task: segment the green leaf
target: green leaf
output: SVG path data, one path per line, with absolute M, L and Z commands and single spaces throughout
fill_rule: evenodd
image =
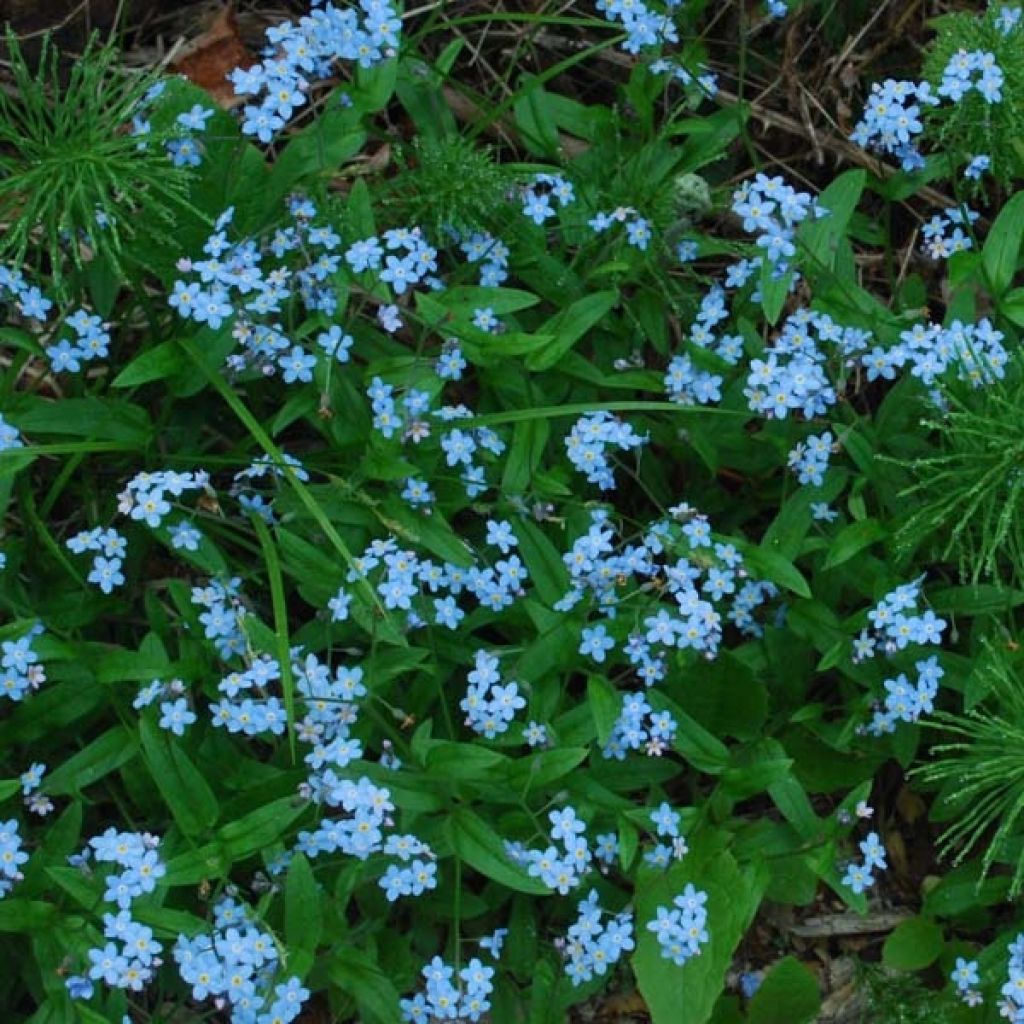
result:
M 816 1018 L 822 1005 L 818 983 L 810 969 L 792 956 L 786 956 L 770 970 L 749 1004 L 748 1017 L 750 1024 L 808 1024 Z
M 219 810 L 217 800 L 202 772 L 192 763 L 179 744 L 169 737 L 146 716 L 139 721 L 143 755 L 152 778 L 180 829 L 187 837 L 195 837 L 209 830 L 217 820 Z
M 499 752 L 479 745 L 449 741 L 440 741 L 430 747 L 425 758 L 425 768 L 436 779 L 484 780 L 493 770 L 504 764 L 509 763 L 509 759 Z
M 566 776 L 584 760 L 590 752 L 588 747 L 558 747 L 554 749 L 539 751 L 531 755 L 520 757 L 509 764 L 506 773 L 506 780 L 519 794 L 525 789 L 532 789 L 546 786 Z
M 113 387 L 127 388 L 137 386 L 151 381 L 164 379 L 181 371 L 186 366 L 186 360 L 178 345 L 172 341 L 165 341 L 143 352 L 128 363 L 112 382 Z
M 887 536 L 886 530 L 874 517 L 853 522 L 844 527 L 831 542 L 823 567 L 829 569 L 842 565 L 866 548 Z
M 724 791 L 733 799 L 744 799 L 766 790 L 786 777 L 793 763 L 777 740 L 766 737 L 748 745 L 733 749 L 729 767 L 722 773 L 721 782 Z
M 1016 271 L 1021 240 L 1024 235 L 1024 192 L 1018 192 L 1004 205 L 990 230 L 982 251 L 983 267 L 992 293 L 997 296 L 1004 294 L 1012 281 Z
M 266 524 L 258 514 L 252 514 L 250 518 L 260 544 L 269 583 L 274 623 L 275 654 L 280 668 L 283 697 L 286 712 L 289 747 L 293 764 L 295 760 L 295 684 L 292 676 L 287 604 L 278 551 Z
M 610 681 L 603 677 L 593 676 L 587 682 L 587 701 L 591 711 L 597 732 L 598 741 L 602 747 L 607 744 L 622 709 L 622 696 Z
M 760 277 L 761 305 L 768 323 L 774 325 L 778 320 L 786 301 L 792 281 L 792 271 L 788 272 L 781 277 L 777 278 L 773 276 L 774 265 L 768 260 L 764 258 Z
M 322 932 L 323 924 L 323 901 L 308 859 L 300 852 L 296 852 L 289 862 L 285 886 L 285 935 L 289 956 L 289 970 L 303 977 L 312 965 L 314 954 Z
M 828 215 L 820 219 L 813 217 L 804 222 L 798 233 L 798 237 L 807 253 L 818 263 L 830 269 L 835 268 L 838 242 L 847 230 L 851 218 L 865 186 L 867 175 L 864 169 L 853 169 L 840 174 L 820 195 L 816 203 L 828 211 Z
M 752 575 L 758 578 L 775 583 L 805 598 L 811 598 L 811 592 L 806 580 L 789 559 L 775 552 L 745 544 L 737 544 Z
M 138 748 L 134 735 L 125 726 L 114 726 L 89 744 L 81 751 L 62 763 L 46 780 L 46 792 L 54 797 L 77 793 L 115 770 L 134 758 Z
M 655 710 L 668 710 L 678 725 L 673 742 L 674 749 L 678 752 L 698 770 L 710 774 L 721 774 L 730 763 L 730 750 L 725 745 L 659 690 L 650 690 L 647 697 Z
M 735 950 L 754 917 L 766 884 L 767 870 L 762 866 L 741 871 L 731 853 L 722 848 L 723 834 L 714 832 L 694 838 L 688 856 L 661 874 L 641 868 L 636 887 L 637 923 L 637 948 L 632 958 L 634 973 L 654 1024 L 706 1024 L 725 985 L 725 978 Z M 688 881 L 708 894 L 709 939 L 699 955 L 692 957 L 680 968 L 661 955 L 661 947 L 646 925 L 655 918 L 657 906 L 669 907 Z M 685 1008 L 685 1018 L 681 1017 L 681 1008 Z
M 366 1024 L 400 1024 L 402 1019 L 399 1008 L 400 994 L 386 973 L 368 955 L 353 947 L 342 947 L 335 952 L 331 959 L 327 973 L 331 982 L 350 995 L 355 1002 Z
M 1019 287 L 1012 290 L 1001 297 L 998 302 L 999 312 L 1018 326 L 1024 326 L 1024 288 Z
M 278 840 L 307 808 L 305 804 L 293 797 L 284 797 L 261 806 L 239 819 L 223 826 L 217 833 L 226 854 L 233 860 L 238 860 L 263 850 Z
M 68 398 L 53 400 L 33 396 L 12 404 L 9 415 L 13 423 L 26 434 L 40 433 L 76 436 L 96 440 L 118 441 L 141 448 L 149 442 L 152 432 L 152 421 L 149 414 L 139 406 L 123 401 L 96 397 Z
M 618 302 L 619 296 L 617 290 L 607 290 L 586 295 L 552 317 L 539 328 L 539 333 L 550 334 L 554 339 L 549 345 L 528 355 L 526 362 L 527 368 L 534 371 L 543 371 L 555 366 L 566 353 L 590 330 L 597 325 Z
M 275 161 L 262 186 L 265 191 L 268 203 L 275 202 L 294 188 L 304 178 L 313 178 L 328 173 L 336 173 L 344 162 L 360 151 L 366 139 L 365 133 L 355 124 L 353 111 L 336 108 L 316 117 L 303 129 L 291 137 L 287 145 Z
M 0 780 L 0 802 L 5 801 L 20 791 L 21 787 L 20 780 L 16 779 Z
M 921 970 L 931 965 L 939 956 L 943 947 L 943 929 L 929 918 L 918 916 L 901 922 L 886 939 L 882 951 L 882 961 L 885 966 L 896 970 L 909 971 Z
M 0 901 L 0 932 L 26 932 L 55 927 L 58 914 L 57 907 L 51 903 L 14 898 L 8 898 Z
M 466 807 L 460 807 L 453 812 L 448 822 L 448 829 L 453 849 L 467 864 L 485 876 L 513 890 L 536 895 L 545 895 L 551 893 L 548 888 L 510 860 L 498 835 L 492 826 Z
M 518 540 L 523 559 L 534 585 L 538 597 L 546 604 L 550 606 L 558 602 L 565 594 L 569 586 L 569 577 L 558 550 L 540 527 L 524 519 L 517 518 L 514 523 L 514 531 Z

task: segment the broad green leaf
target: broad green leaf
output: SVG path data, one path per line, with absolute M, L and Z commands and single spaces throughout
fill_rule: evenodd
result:
M 875 519 L 869 518 L 853 522 L 844 527 L 831 542 L 823 566 L 826 569 L 834 568 L 845 563 L 871 545 L 885 538 L 889 532 Z
M 599 744 L 603 747 L 607 744 L 622 709 L 622 696 L 607 678 L 600 676 L 593 676 L 588 679 L 587 688 L 587 700 L 595 725 Z
M 350 995 L 358 1007 L 365 1024 L 400 1024 L 402 1018 L 399 1007 L 400 994 L 388 976 L 375 961 L 354 947 L 342 947 L 334 952 L 327 968 L 327 975 L 331 982 Z
M 46 902 L 7 897 L 0 902 L 0 932 L 26 932 L 55 927 L 57 923 L 58 911 L 56 905 Z
M 518 758 L 507 766 L 506 773 L 507 782 L 519 793 L 546 786 L 562 778 L 572 772 L 589 754 L 589 747 L 568 747 L 560 746 L 553 749 L 540 751 L 527 756 Z
M 725 978 L 735 950 L 754 917 L 766 884 L 767 868 L 741 870 L 732 855 L 722 847 L 722 838 L 719 832 L 694 838 L 688 856 L 664 872 L 656 872 L 641 868 L 636 885 L 637 948 L 632 958 L 634 973 L 654 1024 L 681 1024 L 681 1010 L 685 1008 L 685 1024 L 705 1024 L 711 1017 L 715 1004 L 725 985 Z M 709 940 L 698 954 L 679 967 L 661 955 L 661 946 L 646 925 L 656 917 L 656 907 L 671 907 L 673 898 L 682 892 L 687 882 L 708 893 Z
M 143 717 L 140 722 L 143 756 L 153 780 L 159 790 L 178 826 L 186 836 L 194 837 L 209 830 L 217 820 L 219 810 L 216 798 L 204 776 L 183 751 L 180 743 L 166 734 L 148 717 Z
M 162 380 L 180 372 L 186 366 L 186 358 L 177 344 L 172 341 L 165 341 L 141 353 L 128 363 L 112 382 L 113 387 L 125 388 L 138 386 L 151 381 Z
M 452 846 L 456 854 L 470 866 L 488 878 L 516 891 L 537 895 L 550 894 L 550 889 L 510 860 L 498 835 L 492 826 L 466 807 L 460 807 L 453 812 L 447 824 Z
M 323 899 L 308 859 L 300 852 L 295 852 L 289 862 L 285 885 L 285 937 L 289 955 L 289 969 L 303 978 L 313 963 L 313 957 L 323 929 Z
M 484 781 L 488 776 L 493 776 L 494 770 L 509 762 L 508 758 L 499 752 L 480 745 L 447 741 L 441 741 L 431 746 L 426 756 L 425 767 L 434 778 L 441 780 L 451 779 Z
M 133 759 L 136 755 L 138 747 L 135 737 L 126 727 L 118 725 L 113 727 L 94 740 L 83 749 L 62 763 L 46 780 L 46 792 L 53 796 L 67 795 L 79 792 Z
M 903 971 L 914 971 L 921 970 L 931 965 L 939 956 L 943 947 L 943 929 L 928 917 L 916 916 L 901 922 L 886 939 L 882 951 L 882 962 L 886 967 Z
M 1009 201 L 1005 203 L 990 230 L 982 251 L 983 268 L 993 295 L 1002 295 L 1010 285 L 1016 272 L 1021 240 L 1024 235 L 1024 192 L 1018 192 Z
M 788 955 L 772 967 L 752 999 L 748 1009 L 748 1020 L 753 1024 L 808 1024 L 816 1019 L 821 1007 L 821 997 L 818 982 L 810 969 L 794 957 Z
M 284 797 L 262 805 L 239 819 L 221 827 L 217 834 L 225 852 L 231 859 L 238 860 L 265 849 L 282 837 L 296 819 L 307 810 L 307 805 L 293 797 Z
M 615 289 L 590 294 L 578 300 L 559 312 L 540 327 L 539 332 L 553 336 L 553 342 L 527 356 L 526 365 L 529 370 L 543 371 L 551 368 L 590 330 L 596 326 L 618 302 L 620 296 Z
M 569 577 L 558 550 L 539 526 L 522 518 L 517 518 L 514 522 L 514 531 L 518 540 L 523 559 L 535 588 L 538 597 L 549 606 L 554 605 L 564 596 L 569 586 Z
M 125 401 L 95 397 L 48 399 L 32 396 L 13 403 L 4 413 L 25 435 L 46 434 L 69 435 L 98 440 L 119 441 L 142 448 L 151 439 L 152 421 L 145 409 Z
M 846 231 L 866 182 L 866 170 L 853 168 L 838 176 L 819 196 L 816 204 L 828 211 L 826 216 L 817 218 L 812 215 L 802 224 L 798 232 L 798 238 L 812 261 L 809 269 L 812 274 L 817 264 L 829 269 L 835 267 L 838 241 Z
M 751 574 L 757 578 L 775 583 L 805 598 L 811 598 L 811 592 L 806 580 L 789 559 L 776 552 L 746 544 L 736 545 L 740 550 Z

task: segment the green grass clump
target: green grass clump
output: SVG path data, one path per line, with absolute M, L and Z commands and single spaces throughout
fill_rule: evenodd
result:
M 14 89 L 0 92 L 0 224 L 0 260 L 20 265 L 28 256 L 43 262 L 59 289 L 69 267 L 80 269 L 94 254 L 105 254 L 117 267 L 122 261 L 125 244 L 139 225 L 169 224 L 175 207 L 186 196 L 188 169 L 173 166 L 163 145 L 170 136 L 156 128 L 137 133 L 159 75 L 126 71 L 118 66 L 118 50 L 93 36 L 80 58 L 68 70 L 48 36 L 44 38 L 37 68 L 32 68 L 10 30 L 7 39 Z

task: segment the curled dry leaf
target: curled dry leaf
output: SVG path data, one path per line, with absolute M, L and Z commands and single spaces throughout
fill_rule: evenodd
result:
M 240 104 L 241 98 L 236 96 L 226 76 L 237 67 L 247 68 L 258 62 L 257 58 L 248 48 L 239 35 L 237 19 L 231 6 L 227 5 L 222 8 L 208 28 L 188 46 L 172 65 L 173 69 L 207 91 L 220 106 L 229 109 Z

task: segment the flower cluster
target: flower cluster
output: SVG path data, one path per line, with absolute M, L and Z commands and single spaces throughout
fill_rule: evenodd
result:
M 788 453 L 787 465 L 798 474 L 799 483 L 821 486 L 833 449 L 833 438 L 831 433 L 827 431 L 819 435 L 811 435 L 799 443 Z
M 468 262 L 480 264 L 479 283 L 481 287 L 497 287 L 508 278 L 508 262 L 510 254 L 508 246 L 490 233 L 478 231 L 463 237 L 456 229 L 449 229 L 454 241 L 458 243 Z
M 798 309 L 785 321 L 772 347 L 761 359 L 752 359 L 744 395 L 751 410 L 770 418 L 785 419 L 791 411 L 797 411 L 807 418 L 823 415 L 837 400 L 837 391 L 826 371 L 828 348 L 835 345 L 846 359 L 854 357 L 866 346 L 870 333 L 858 329 L 840 327 L 827 314 Z
M 596 890 L 591 890 L 587 897 L 577 904 L 578 917 L 568 930 L 563 950 L 567 960 L 565 967 L 566 973 L 575 986 L 592 979 L 595 975 L 602 976 L 626 953 L 635 948 L 633 915 L 626 909 L 605 922 L 602 918 L 606 912 L 599 906 L 599 897 Z
M 965 232 L 964 228 L 978 219 L 979 213 L 961 208 L 951 207 L 944 210 L 943 214 L 935 214 L 922 228 L 922 251 L 932 259 L 948 259 L 954 254 L 970 250 L 973 246 L 973 239 Z
M 648 64 L 648 70 L 653 74 L 661 75 L 666 74 L 685 88 L 694 88 L 702 95 L 711 98 L 719 92 L 718 76 L 709 70 L 703 65 L 698 65 L 695 69 L 696 73 L 682 64 L 677 60 L 666 58 L 659 58 Z
M 513 860 L 526 867 L 529 874 L 563 895 L 578 886 L 592 864 L 592 853 L 585 834 L 586 826 L 571 806 L 560 810 L 551 810 L 548 815 L 551 826 L 549 834 L 552 843 L 543 850 L 527 850 L 517 843 L 506 843 L 506 850 Z M 554 843 L 561 843 L 561 848 Z
M 214 931 L 190 938 L 179 934 L 172 951 L 181 979 L 192 988 L 192 997 L 199 1003 L 213 998 L 219 1008 L 229 1008 L 231 1024 L 287 1024 L 296 1019 L 310 993 L 295 976 L 275 984 L 282 965 L 273 935 L 259 928 L 250 909 L 230 899 L 223 899 L 215 907 Z
M 660 906 L 656 908 L 656 918 L 647 924 L 647 928 L 656 936 L 662 956 L 679 967 L 701 952 L 701 947 L 710 939 L 707 930 L 707 894 L 688 883 L 681 894 L 674 897 L 672 907 Z
M 127 547 L 127 539 L 115 529 L 96 527 L 90 530 L 81 531 L 66 541 L 67 546 L 75 555 L 90 551 L 95 552 L 90 573 L 87 578 L 88 582 L 97 585 L 104 594 L 110 594 L 115 587 L 123 585 L 126 580 L 121 570 Z
M 14 883 L 21 880 L 23 876 L 19 867 L 28 860 L 28 855 L 22 848 L 22 839 L 19 833 L 19 823 L 14 819 L 0 822 L 0 899 L 9 894 L 13 887 Z
M 1004 74 L 998 65 L 994 54 L 987 51 L 968 51 L 961 48 L 949 61 L 942 74 L 942 80 L 936 91 L 940 95 L 948 99 L 953 103 L 959 103 L 969 91 L 976 90 L 988 104 L 1001 102 L 1002 97 L 1002 86 L 1004 82 Z
M 969 960 L 963 957 L 957 957 L 950 977 L 956 987 L 959 996 L 969 1006 L 978 1005 L 981 1001 L 981 997 L 975 986 L 980 985 L 979 968 L 977 960 Z
M 1024 933 L 1020 933 L 1007 948 L 1009 954 L 1007 966 L 1008 980 L 1001 988 L 1000 992 L 1004 998 L 999 1007 L 1000 1016 L 1005 1017 L 1010 1024 L 1021 1024 L 1024 1020 Z
M 620 46 L 629 53 L 635 54 L 645 49 L 679 41 L 678 32 L 670 14 L 657 11 L 642 0 L 596 0 L 596 7 L 609 21 L 621 23 L 627 34 Z M 671 12 L 682 5 L 682 0 L 666 0 L 665 7 Z
M 20 269 L 0 265 L 0 300 L 13 300 L 18 313 L 25 318 L 46 322 L 54 303 L 42 293 L 39 288 L 29 283 Z
M 619 206 L 609 213 L 598 211 L 587 223 L 595 233 L 600 234 L 617 224 L 625 224 L 626 239 L 628 244 L 642 251 L 647 249 L 652 237 L 651 225 L 647 219 L 639 215 L 634 208 L 626 206 Z
M 455 969 L 444 963 L 440 957 L 436 956 L 420 970 L 425 982 L 425 990 L 401 1001 L 400 1008 L 403 1020 L 416 1024 L 447 1020 L 478 1022 L 490 1009 L 490 996 L 493 990 L 494 968 L 483 964 L 479 959 L 474 957 L 458 973 L 458 982 L 454 981 Z
M 118 511 L 137 522 L 143 522 L 151 528 L 155 529 L 161 526 L 166 516 L 170 513 L 172 506 L 168 498 L 180 498 L 186 491 L 203 490 L 209 488 L 209 476 L 205 471 L 183 472 L 168 470 L 157 472 L 141 472 L 131 479 L 118 496 Z
M 872 657 L 879 649 L 889 654 L 907 647 L 910 643 L 921 644 L 940 644 L 947 623 L 929 609 L 917 615 L 917 607 L 921 594 L 922 577 L 914 581 L 898 586 L 884 596 L 868 613 L 870 628 L 864 628 L 854 642 L 854 661 Z
M 247 649 L 246 640 L 242 627 L 245 611 L 240 598 L 240 579 L 233 578 L 225 582 L 210 580 L 205 586 L 192 588 L 191 598 L 192 604 L 205 609 L 198 617 L 206 638 L 212 641 L 220 657 L 225 660 L 244 653 Z
M 283 702 L 276 696 L 267 695 L 269 686 L 280 679 L 280 668 L 277 662 L 265 655 L 252 660 L 247 670 L 230 672 L 218 684 L 218 690 L 223 696 L 209 707 L 214 727 L 223 727 L 229 733 L 256 736 L 266 733 L 279 736 L 287 730 L 287 716 Z
M 927 82 L 888 79 L 883 83 L 873 83 L 862 117 L 849 138 L 861 147 L 892 155 L 899 159 L 904 172 L 914 171 L 924 166 L 924 159 L 917 147 L 915 139 L 922 133 L 921 105 L 935 106 L 941 103 Z
M 649 756 L 660 756 L 673 742 L 677 729 L 677 723 L 669 711 L 656 711 L 642 693 L 623 693 L 620 713 L 613 726 L 607 742 L 602 749 L 602 755 L 609 759 L 624 760 L 628 752 L 644 749 Z
M 312 773 L 302 792 L 313 797 L 314 801 L 336 811 L 340 809 L 347 817 L 326 816 L 314 831 L 300 831 L 294 848 L 311 859 L 323 854 L 341 853 L 364 861 L 377 852 L 394 857 L 404 865 L 413 860 L 410 871 L 387 872 L 378 882 L 393 901 L 407 889 L 412 895 L 436 887 L 436 869 L 422 859 L 433 862 L 435 855 L 428 845 L 412 835 L 393 833 L 385 838 L 383 829 L 394 826 L 389 814 L 395 809 L 388 789 L 376 786 L 364 776 L 356 780 L 340 778 L 330 766 Z
M 654 867 L 666 867 L 674 861 L 681 860 L 688 851 L 686 840 L 680 833 L 680 814 L 671 808 L 665 801 L 649 813 L 657 836 L 660 840 L 667 839 L 671 842 L 658 842 L 649 850 L 644 853 L 644 861 Z
M 911 375 L 930 388 L 948 371 L 955 369 L 958 378 L 977 389 L 1004 377 L 1009 354 L 1003 343 L 1005 335 L 994 327 L 987 317 L 975 324 L 966 324 L 956 319 L 948 326 L 930 323 L 916 325 L 900 335 L 900 343 L 887 349 L 878 347 L 860 357 L 869 381 L 879 378 L 893 379 L 897 370 L 909 365 Z M 941 407 L 942 395 L 932 391 L 932 400 Z
M 796 253 L 795 236 L 797 227 L 810 216 L 817 218 L 827 215 L 828 211 L 817 203 L 809 193 L 800 192 L 789 185 L 779 176 L 770 177 L 759 172 L 753 180 L 744 182 L 733 194 L 732 211 L 743 221 L 743 230 L 755 236 L 755 244 L 764 254 L 752 263 L 759 267 L 764 258 L 768 261 L 773 279 L 781 277 L 791 269 L 789 261 Z
M 912 685 L 904 673 L 900 673 L 893 679 L 886 680 L 883 685 L 886 691 L 883 710 L 875 710 L 871 723 L 864 728 L 868 734 L 877 736 L 893 732 L 897 721 L 912 723 L 918 721 L 923 714 L 930 713 L 933 709 L 940 681 L 944 673 L 935 656 L 915 662 L 918 678 Z
M 577 470 L 585 474 L 587 481 L 596 485 L 604 491 L 615 488 L 615 481 L 607 451 L 609 447 L 624 451 L 635 449 L 646 443 L 649 437 L 638 435 L 630 425 L 618 419 L 609 412 L 599 411 L 584 416 L 577 420 L 564 442 L 569 460 Z
M 89 949 L 87 955 L 90 964 L 86 977 L 74 976 L 67 979 L 68 991 L 76 998 L 87 999 L 92 996 L 93 982 L 101 982 L 112 987 L 138 992 L 152 979 L 161 962 L 162 945 L 154 939 L 152 929 L 132 919 L 131 908 L 134 900 L 154 891 L 166 868 L 157 851 L 160 839 L 148 833 L 121 832 L 111 826 L 102 835 L 91 838 L 83 851 L 70 857 L 69 861 L 84 872 L 90 872 L 90 861 L 119 868 L 107 874 L 103 900 L 118 906 L 118 912 L 103 914 L 104 944 Z
M 556 215 L 556 209 L 552 204 L 553 199 L 561 209 L 575 201 L 573 185 L 561 175 L 541 172 L 534 175 L 529 185 L 524 187 L 521 194 L 523 215 L 532 220 L 534 224 L 541 225 L 548 219 Z
M 25 805 L 29 812 L 44 817 L 52 811 L 54 806 L 49 797 L 40 791 L 43 779 L 47 769 L 45 764 L 36 762 L 20 775 L 19 780 Z
M 851 862 L 841 880 L 842 884 L 848 887 L 856 894 L 860 894 L 873 885 L 875 880 L 873 872 L 877 869 L 882 870 L 887 869 L 886 852 L 877 833 L 872 832 L 858 844 L 864 859 L 860 862 Z
M 401 24 L 389 0 L 360 0 L 359 7 L 340 9 L 331 2 L 314 9 L 296 23 L 287 21 L 267 31 L 268 49 L 263 61 L 248 68 L 237 68 L 229 77 L 237 96 L 257 97 L 257 102 L 244 105 L 242 131 L 265 143 L 271 142 L 274 136 L 307 101 L 307 94 L 313 80 L 331 77 L 333 61 L 338 60 L 356 62 L 360 67 L 367 68 L 393 55 L 399 44 Z
M 33 649 L 34 640 L 43 633 L 43 627 L 37 624 L 18 639 L 0 641 L 0 693 L 16 702 L 20 701 L 31 691 L 39 688 L 46 679 L 45 667 L 39 662 L 39 653 Z
M 466 714 L 466 725 L 475 732 L 489 739 L 507 731 L 517 711 L 526 706 L 526 700 L 519 694 L 517 682 L 502 683 L 497 658 L 483 651 L 477 651 L 474 660 L 474 667 L 468 674 L 469 685 L 465 696 L 460 702 L 460 707 Z
M 190 110 L 179 114 L 176 119 L 175 126 L 188 133 L 179 137 L 167 140 L 166 147 L 169 158 L 175 167 L 196 167 L 202 163 L 202 146 L 191 133 L 200 133 L 205 130 L 207 121 L 214 115 L 213 108 L 206 108 L 196 103 Z
M 64 339 L 55 344 L 47 345 L 46 353 L 54 372 L 79 372 L 83 363 L 108 356 L 111 339 L 108 330 L 109 325 L 103 323 L 100 317 L 83 309 L 79 309 L 66 319 L 65 323 L 72 329 L 76 336 L 74 342 Z
M 5 420 L 2 414 L 0 414 L 0 452 L 23 448 L 24 442 L 17 428 Z

